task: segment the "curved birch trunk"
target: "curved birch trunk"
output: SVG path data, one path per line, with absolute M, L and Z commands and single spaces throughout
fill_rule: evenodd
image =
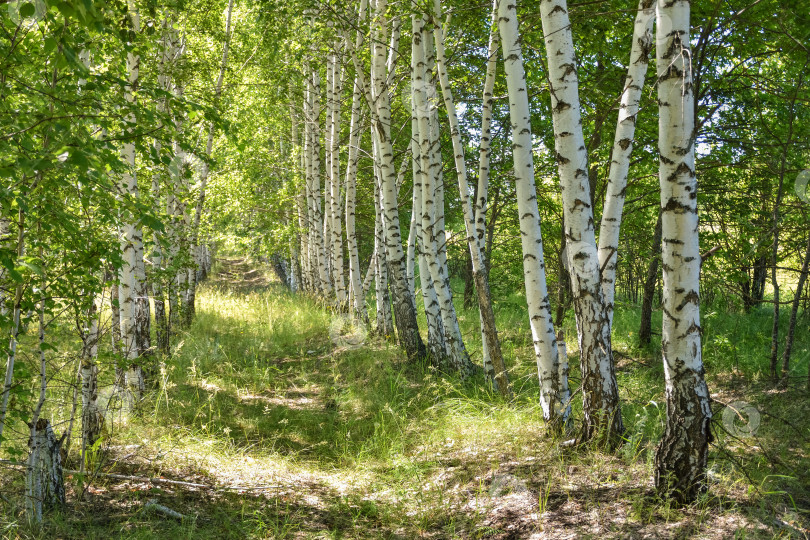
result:
M 698 237 L 697 188 L 694 153 L 695 131 L 689 31 L 690 27 L 690 5 L 688 1 L 680 0 L 671 3 L 660 0 L 658 4 L 656 46 L 659 104 L 659 136 L 662 225 L 663 304 L 662 349 L 666 381 L 667 416 L 665 432 L 655 454 L 655 484 L 660 493 L 682 502 L 692 501 L 704 489 L 711 421 L 710 397 L 705 381 L 702 361 L 699 308 L 699 279 L 701 259 Z
M 523 257 L 524 278 L 528 311 L 540 384 L 540 400 L 545 420 L 554 425 L 566 425 L 569 421 L 570 411 L 568 383 L 564 366 L 560 363 L 547 288 L 542 243 L 541 225 L 537 202 L 532 151 L 532 140 L 528 99 L 522 53 L 519 38 L 516 5 L 502 0 L 498 6 L 500 34 L 502 45 L 509 100 L 512 137 L 512 148 Z
M 602 292 L 599 262 L 596 246 L 586 151 L 582 130 L 575 55 L 569 18 L 565 0 L 552 0 L 541 4 L 541 15 L 546 47 L 556 154 L 562 192 L 567 254 L 578 331 L 584 407 L 583 441 L 598 438 L 609 444 L 615 444 L 623 431 L 623 426 L 611 347 L 610 320 Z
M 635 22 L 628 70 L 621 98 L 610 167 L 606 198 L 601 221 L 599 236 L 598 255 L 603 297 L 611 326 L 613 319 L 618 242 L 631 155 L 633 148 L 634 135 L 639 105 L 653 43 L 653 26 L 655 11 L 655 0 L 640 0 Z

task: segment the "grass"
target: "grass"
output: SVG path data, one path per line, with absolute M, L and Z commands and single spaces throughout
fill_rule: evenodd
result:
M 710 491 L 695 504 L 677 509 L 654 495 L 651 478 L 653 451 L 663 427 L 665 408 L 660 350 L 638 348 L 633 334 L 639 325 L 637 306 L 618 305 L 613 338 L 628 441 L 612 455 L 585 448 L 566 448 L 545 432 L 537 400 L 536 370 L 520 295 L 502 300 L 497 307 L 503 347 L 517 396 L 508 404 L 481 379 L 462 381 L 421 364 L 408 363 L 395 345 L 369 337 L 361 347 L 337 346 L 329 336 L 337 315 L 315 300 L 288 293 L 234 260 L 198 293 L 198 314 L 193 326 L 176 339 L 174 351 L 137 414 L 107 428 L 102 447 L 93 459 L 98 471 L 136 477 L 132 479 L 68 476 L 69 504 L 63 511 L 50 514 L 44 527 L 35 530 L 21 520 L 21 476 L 13 470 L 3 471 L 1 535 L 11 538 L 527 538 L 616 537 L 803 538 L 809 527 L 810 405 L 801 384 L 777 391 L 765 380 L 768 318 L 764 310 L 747 316 L 704 311 L 704 354 L 710 391 L 721 402 L 746 401 L 758 410 L 761 420 L 754 437 L 731 438 L 721 427 L 722 405 L 716 403 L 715 439 L 710 456 Z M 477 313 L 460 310 L 462 329 L 473 357 L 481 352 Z M 808 332 L 798 332 L 794 369 L 797 376 L 807 370 Z M 153 499 L 185 515 L 178 521 L 150 511 L 145 502 Z M 55 386 L 49 415 L 65 419 L 64 390 Z M 144 480 L 140 477 L 172 479 L 210 487 L 198 487 Z M 573 385 L 578 378 L 575 343 L 570 343 Z M 66 464 L 76 468 L 75 444 Z

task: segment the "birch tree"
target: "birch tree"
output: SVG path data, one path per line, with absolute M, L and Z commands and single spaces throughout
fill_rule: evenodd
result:
M 402 240 L 397 199 L 396 172 L 394 167 L 391 134 L 390 99 L 387 81 L 388 75 L 386 66 L 387 20 L 386 14 L 387 0 L 377 0 L 374 19 L 372 23 L 372 35 L 371 104 L 373 120 L 373 130 L 377 145 L 377 158 L 381 180 L 380 187 L 384 218 L 384 224 L 386 259 L 390 273 L 396 324 L 399 342 L 410 359 L 425 357 L 425 347 L 420 336 L 416 316 L 415 301 L 408 284 L 405 254 L 402 248 Z
M 205 158 L 201 166 L 199 181 L 199 190 L 195 206 L 195 211 L 192 225 L 190 246 L 192 253 L 196 254 L 198 250 L 200 222 L 205 202 L 206 190 L 210 172 L 208 162 L 211 158 L 213 149 L 213 143 L 215 132 L 215 125 L 213 121 L 209 128 L 207 138 L 205 150 Z M 229 0 L 226 15 L 226 23 L 225 40 L 223 44 L 223 52 L 218 76 L 215 84 L 214 101 L 215 106 L 218 105 L 221 97 L 224 78 L 228 63 L 228 58 L 231 33 L 231 22 L 233 6 L 233 0 Z M 187 316 L 189 324 L 195 313 L 196 290 L 197 284 L 197 272 L 195 266 L 189 274 L 187 306 Z M 196 266 L 201 262 L 198 257 L 193 258 Z
M 128 365 L 125 375 L 125 382 L 129 405 L 140 400 L 144 389 L 143 371 L 139 359 L 142 349 L 142 340 L 138 334 L 147 326 L 139 322 L 149 314 L 142 309 L 143 304 L 138 296 L 144 292 L 141 285 L 139 268 L 143 266 L 142 234 L 134 216 L 130 216 L 123 224 L 120 239 L 123 263 L 119 276 L 119 296 L 121 331 L 123 343 L 123 353 Z M 137 199 L 138 189 L 135 168 L 135 141 L 131 138 L 123 145 L 122 156 L 127 168 L 121 178 L 119 189 L 122 195 Z M 134 103 L 139 80 L 140 56 L 130 51 L 127 55 L 128 82 L 125 91 L 125 98 L 130 104 Z M 136 35 L 140 30 L 140 18 L 134 3 L 130 1 L 128 7 L 131 30 Z M 135 123 L 134 117 L 130 116 L 128 120 L 131 125 Z M 138 259 L 139 254 L 141 259 L 139 264 Z
M 602 293 L 609 320 L 612 326 L 614 307 L 615 287 L 619 237 L 629 169 L 639 105 L 653 43 L 653 26 L 655 11 L 655 0 L 640 0 L 638 8 L 638 13 L 635 20 L 628 69 L 622 92 L 609 172 L 607 194 L 601 220 L 598 249 L 598 262 L 601 273 Z
M 545 420 L 556 425 L 568 424 L 570 414 L 570 396 L 568 388 L 567 365 L 560 363 L 547 288 L 540 219 L 534 176 L 534 168 L 529 107 L 522 53 L 519 37 L 516 5 L 502 0 L 498 5 L 498 19 L 508 91 L 515 181 L 523 257 L 524 280 L 529 318 L 540 384 L 540 400 Z
M 694 147 L 695 141 L 694 95 L 692 85 L 690 38 L 690 3 L 685 0 L 670 2 L 659 0 L 657 5 L 656 50 L 659 114 L 659 172 L 662 231 L 663 301 L 662 351 L 666 383 L 667 416 L 664 434 L 655 454 L 655 485 L 660 492 L 682 502 L 692 501 L 704 488 L 711 418 L 710 397 L 704 378 L 702 355 L 699 302 L 699 285 L 701 259 L 698 236 L 697 190 Z
M 545 39 L 556 157 L 562 193 L 567 261 L 570 271 L 574 307 L 577 321 L 582 379 L 584 419 L 582 438 L 586 440 L 598 437 L 610 443 L 616 442 L 623 431 L 623 426 L 612 354 L 610 318 L 602 290 L 600 270 L 596 245 L 590 185 L 588 175 L 588 159 L 582 129 L 575 53 L 566 0 L 551 0 L 541 4 L 542 25 Z
M 482 250 L 483 246 L 476 233 L 476 217 L 467 177 L 466 162 L 457 113 L 450 86 L 444 44 L 444 31 L 438 23 L 441 19 L 441 0 L 434 0 L 434 17 L 437 22 L 434 32 L 436 51 L 438 74 L 450 126 L 457 177 L 467 240 L 478 297 L 485 365 L 491 365 L 492 371 L 491 376 L 497 389 L 506 397 L 511 394 L 505 365 L 501 351 L 489 286 L 488 275 Z M 484 107 L 482 125 L 482 144 L 485 135 L 487 148 L 482 154 L 484 160 L 488 159 L 489 127 L 491 120 L 491 102 L 487 102 L 487 93 L 491 95 L 494 83 L 494 61 L 488 59 L 484 95 Z M 497 50 L 497 39 L 490 37 L 488 51 L 494 59 Z M 487 179 L 485 173 L 483 183 L 482 211 L 485 204 Z M 493 25 L 497 23 L 493 15 Z M 490 36 L 497 34 L 491 30 Z

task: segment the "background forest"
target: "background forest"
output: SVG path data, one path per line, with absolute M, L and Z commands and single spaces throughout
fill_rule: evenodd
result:
M 0 531 L 8 538 L 341 538 L 810 537 L 810 45 L 810 16 L 803 2 L 764 0 L 540 2 L 232 0 L 9 0 L 0 2 L 0 321 L 6 359 L 0 407 Z

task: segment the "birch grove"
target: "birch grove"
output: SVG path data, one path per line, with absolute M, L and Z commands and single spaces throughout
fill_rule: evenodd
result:
M 116 4 L 6 1 L 0 35 L 0 335 L 5 359 L 0 396 L 0 474 L 4 529 L 21 536 L 66 537 L 141 534 L 171 536 L 177 520 L 200 536 L 334 533 L 338 536 L 475 536 L 496 530 L 523 538 L 548 527 L 567 537 L 607 534 L 654 537 L 673 524 L 698 536 L 792 535 L 805 530 L 806 451 L 810 284 L 810 131 L 806 13 L 768 0 L 726 0 L 693 7 L 688 0 L 639 0 L 630 7 L 613 2 L 466 3 L 455 0 L 256 3 L 222 0 L 166 5 L 134 0 Z M 596 482 L 617 516 L 609 523 L 580 509 L 593 506 L 595 494 L 567 487 Z M 144 491 L 150 496 L 111 506 L 116 493 Z M 308 489 L 281 472 L 305 468 Z M 263 504 L 281 493 L 288 507 Z M 657 497 L 636 497 L 647 482 Z

